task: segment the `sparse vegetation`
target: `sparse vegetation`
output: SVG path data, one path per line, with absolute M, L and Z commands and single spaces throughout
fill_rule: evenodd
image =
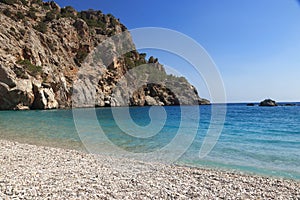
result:
M 106 26 L 105 23 L 99 20 L 92 19 L 88 19 L 84 17 L 80 17 L 85 21 L 86 21 L 87 25 L 90 27 L 101 27 L 99 28 L 105 29 Z
M 127 57 L 124 57 L 125 64 L 129 70 L 130 69 L 131 69 L 135 67 L 135 63 L 134 62 L 131 58 Z
M 82 63 L 87 56 L 88 54 L 88 52 L 82 49 L 78 51 L 76 55 L 75 62 L 79 65 Z
M 146 57 L 146 53 L 141 53 L 139 54 L 140 58 L 140 59 L 144 59 L 144 61 Z
M 183 77 L 178 77 L 171 74 L 169 75 L 164 71 L 159 70 L 157 67 L 145 66 L 143 66 L 136 71 L 137 79 L 142 80 L 146 80 L 146 79 L 151 82 L 156 83 L 168 81 L 175 82 L 188 83 L 188 81 Z M 158 59 L 151 56 L 148 61 L 147 63 L 146 58 L 146 54 L 144 53 L 140 53 L 139 55 L 139 59 L 135 61 L 134 52 L 126 52 L 128 53 L 124 54 L 124 58 L 125 64 L 129 70 L 135 67 L 148 63 L 148 64 L 157 65 L 153 63 L 157 63 Z
M 124 58 L 125 64 L 129 70 L 130 69 L 131 69 L 135 67 L 136 66 L 135 63 L 133 59 L 133 54 L 132 52 L 128 52 L 124 54 Z
M 36 12 L 38 12 L 35 8 L 31 7 L 27 15 L 29 17 L 35 20 L 37 19 Z
M 108 13 L 107 16 L 111 18 L 116 18 L 110 13 Z
M 7 16 L 7 17 L 11 17 L 12 14 L 10 10 L 9 9 L 5 9 L 3 12 L 3 14 Z
M 43 4 L 42 7 L 44 10 L 50 10 L 50 6 L 48 5 Z
M 3 14 L 12 19 L 16 21 L 18 21 L 24 19 L 25 17 L 23 13 L 19 11 L 15 13 L 11 12 L 10 9 L 7 8 L 3 10 Z
M 21 29 L 19 30 L 21 35 L 24 36 L 26 32 L 24 29 Z
M 11 32 L 16 33 L 16 31 L 14 27 L 10 27 L 10 31 L 13 31 Z
M 47 24 L 46 23 L 42 21 L 43 22 L 37 23 L 39 24 L 34 27 L 37 31 L 38 31 L 42 33 L 46 33 L 47 31 Z
M 66 7 L 61 9 L 60 17 L 67 18 L 71 18 L 75 19 L 76 18 L 76 14 L 77 12 L 74 8 L 70 6 L 66 6 Z
M 154 57 L 152 56 L 148 59 L 148 63 L 154 63 Z
M 23 5 L 27 5 L 27 0 L 20 0 Z
M 85 11 L 83 11 L 78 14 L 78 17 L 82 19 L 87 23 L 89 27 L 98 27 L 104 29 L 106 28 L 106 24 L 103 20 L 102 14 L 101 11 L 96 11 L 89 9 L 91 10 Z
M 148 81 L 151 83 L 160 83 L 164 82 L 168 79 L 168 75 L 165 72 L 161 71 L 154 67 L 150 67 L 145 65 L 140 67 L 136 70 L 134 72 L 138 81 Z
M 157 63 L 158 61 L 158 59 L 153 57 L 154 56 L 151 56 L 148 61 L 148 63 Z
M 115 30 L 114 29 L 110 29 L 105 32 L 109 37 L 114 35 L 115 34 Z
M 18 2 L 16 1 L 18 0 L 0 0 L 0 2 L 5 4 L 12 5 Z
M 31 60 L 26 59 L 24 60 L 22 60 L 18 61 L 18 64 L 22 65 L 26 71 L 32 75 L 36 76 L 37 75 L 41 73 L 42 72 L 42 68 L 43 67 L 34 65 L 29 61 Z
M 25 18 L 24 14 L 18 11 L 16 14 L 17 19 L 24 19 Z
M 147 63 L 144 61 L 146 60 L 140 59 L 135 62 L 135 66 L 139 66 Z
M 164 82 L 167 78 L 167 74 L 162 71 L 160 71 L 156 68 L 148 67 L 147 70 L 148 70 L 149 76 L 148 80 L 154 83 Z
M 44 20 L 45 22 L 49 21 L 49 22 L 55 19 L 56 19 L 56 15 L 55 11 L 51 11 L 47 12 Z
M 182 77 L 175 76 L 177 75 L 170 74 L 168 75 L 167 76 L 167 81 L 172 82 L 187 83 L 188 83 L 187 79 L 186 78 L 181 76 Z
M 118 22 L 116 18 L 111 18 L 110 22 L 111 22 L 112 27 L 116 27 L 114 26 L 118 25 Z
M 43 5 L 43 0 L 32 0 L 32 4 L 33 3 L 40 5 Z
M 146 59 L 145 61 L 146 54 L 140 54 L 139 53 L 140 57 L 137 61 L 134 57 L 134 52 L 126 52 L 128 53 L 124 54 L 124 58 L 125 64 L 129 70 L 130 69 L 131 69 L 137 66 L 144 65 L 142 64 L 146 64 Z
M 14 67 L 13 72 L 14 70 L 14 72 L 18 78 L 27 79 L 29 78 L 25 71 L 26 70 L 18 67 Z

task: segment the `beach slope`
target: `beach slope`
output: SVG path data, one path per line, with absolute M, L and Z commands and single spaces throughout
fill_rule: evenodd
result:
M 289 180 L 246 175 L 236 173 L 205 169 L 199 169 L 166 165 L 154 163 L 146 163 L 125 159 L 119 159 L 106 156 L 86 154 L 78 151 L 53 148 L 30 145 L 0 140 L 0 199 L 20 198 L 33 199 L 129 199 L 154 199 L 158 198 L 167 199 L 213 199 L 217 198 L 226 199 L 300 199 L 300 182 Z

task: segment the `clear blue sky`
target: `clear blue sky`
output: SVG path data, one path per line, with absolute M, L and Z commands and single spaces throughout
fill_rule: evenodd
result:
M 78 10 L 85 10 L 90 8 L 101 10 L 105 13 L 111 13 L 130 29 L 144 27 L 160 27 L 172 29 L 183 33 L 194 39 L 206 49 L 216 64 L 222 76 L 226 91 L 228 102 L 256 102 L 268 98 L 272 98 L 278 101 L 300 101 L 300 3 L 295 0 L 228 0 L 224 1 L 212 0 L 185 1 L 157 0 L 148 1 L 136 0 L 108 0 L 104 1 L 88 0 L 57 0 L 56 2 L 61 6 L 71 5 Z M 174 58 L 167 53 L 148 49 L 147 54 L 154 54 L 163 64 L 174 67 L 180 72 L 189 69 L 182 60 Z M 186 76 L 198 88 L 200 95 L 209 98 L 208 94 L 202 81 L 196 80 L 187 72 Z

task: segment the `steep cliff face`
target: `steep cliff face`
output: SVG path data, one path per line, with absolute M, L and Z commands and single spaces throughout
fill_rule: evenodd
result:
M 44 2 L 40 0 L 0 0 L 0 90 L 0 109 L 43 109 L 66 108 L 72 106 L 72 99 L 73 85 L 84 69 L 82 65 L 90 53 L 102 42 L 112 36 L 126 32 L 126 27 L 110 14 L 106 15 L 99 11 L 92 10 L 77 12 L 71 7 L 61 8 L 54 2 Z M 108 63 L 101 61 L 101 76 L 91 75 L 98 80 L 93 83 L 96 90 L 96 97 L 95 102 L 96 106 L 129 106 L 160 105 L 195 104 L 208 104 L 207 100 L 199 98 L 197 91 L 183 78 L 179 78 L 167 75 L 162 65 L 159 64 L 157 59 L 151 58 L 147 61 L 145 55 L 133 50 L 120 56 L 112 56 L 112 62 Z M 148 68 L 152 66 L 152 71 L 145 71 L 144 82 L 138 84 L 134 81 L 138 78 L 138 72 L 128 73 L 131 69 L 144 64 L 149 64 Z M 149 82 L 151 76 L 161 78 L 153 83 Z M 123 84 L 119 83 L 126 74 L 130 75 Z M 85 75 L 89 75 L 90 71 L 85 71 Z M 126 37 L 130 41 L 130 33 Z

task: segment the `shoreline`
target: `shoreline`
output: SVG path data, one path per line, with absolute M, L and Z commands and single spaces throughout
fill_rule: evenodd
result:
M 256 172 L 248 170 L 237 169 L 237 167 L 234 168 L 226 165 L 221 166 L 213 165 L 203 165 L 187 163 L 180 161 L 181 162 L 176 162 L 172 164 L 167 164 L 163 162 L 156 162 L 148 161 L 151 163 L 155 163 L 159 164 L 170 165 L 180 167 L 196 169 L 201 169 L 208 170 L 225 172 L 244 175 L 264 177 L 267 178 L 280 179 L 289 180 L 293 181 L 300 182 L 300 179 L 294 178 L 290 176 L 284 175 L 278 175 Z M 18 139 L 2 138 L 4 139 L 0 139 L 0 141 L 6 141 L 15 143 L 23 145 L 31 145 L 39 147 L 46 147 L 65 150 L 70 150 L 75 151 L 86 154 L 90 154 L 83 144 L 81 143 L 75 142 L 66 146 L 62 146 L 61 144 L 56 141 L 46 142 L 41 142 L 39 139 L 39 142 L 33 142 L 28 140 L 22 141 Z M 140 162 L 144 162 L 143 160 L 139 160 L 131 157 L 124 157 L 120 155 L 110 154 L 98 154 L 96 155 L 107 157 L 113 157 L 114 159 L 118 159 L 123 158 L 131 160 Z M 74 145 L 76 145 L 76 148 L 74 148 Z
M 222 106 L 239 105 L 243 105 L 247 106 L 247 104 L 255 104 L 252 106 L 259 106 L 259 102 L 228 102 L 224 103 L 219 103 L 199 104 L 188 104 L 168 105 L 151 105 L 137 106 L 133 105 L 123 106 L 94 106 L 70 107 L 63 107 L 47 109 L 0 109 L 0 112 L 11 111 L 21 112 L 36 111 L 50 111 L 63 110 L 82 109 L 97 109 L 106 108 L 104 109 L 111 108 L 124 108 L 128 107 L 132 108 L 137 107 L 168 107 L 185 106 L 189 106 L 187 107 L 194 106 L 202 106 L 200 107 L 209 106 Z M 278 107 L 296 107 L 300 106 L 300 102 L 277 102 L 278 104 L 277 108 Z
M 225 165 L 211 164 L 212 165 L 204 164 L 193 164 L 180 161 L 179 162 L 175 162 L 170 165 L 181 167 L 200 169 L 204 169 L 216 171 L 227 172 L 238 174 L 253 176 L 258 176 L 268 178 L 282 179 L 287 180 L 296 181 L 300 182 L 300 179 L 292 176 L 293 175 L 282 174 L 266 173 L 267 169 L 261 169 L 266 172 L 258 172 L 254 170 L 246 169 L 242 169 L 237 166 L 231 166 L 224 164 Z M 32 142 L 32 140 L 26 140 L 19 138 L 18 139 L 14 138 L 0 138 L 0 140 L 7 141 L 19 144 L 31 145 L 39 147 L 46 147 L 59 149 L 66 150 L 72 150 L 80 152 L 86 154 L 91 154 L 85 147 L 81 142 L 72 141 L 68 141 L 68 143 L 63 143 L 64 145 L 55 140 L 51 140 L 51 142 L 48 138 L 46 142 L 42 142 L 39 140 Z M 123 157 L 122 155 L 110 154 L 101 154 L 101 156 L 110 156 L 116 159 L 123 158 L 139 161 L 144 162 L 136 158 L 130 157 Z M 169 165 L 163 162 L 156 162 L 148 161 L 152 163 L 164 164 Z
M 174 165 L 168 165 L 157 163 L 149 163 L 123 158 L 121 159 L 108 156 L 87 154 L 81 151 L 17 143 L 4 140 L 0 140 L 0 198 L 49 198 L 86 199 L 113 198 L 122 199 L 127 198 L 131 199 L 136 198 L 173 198 L 188 199 L 199 198 L 203 199 L 220 198 L 227 198 L 258 199 L 256 198 L 295 199 L 300 198 L 300 181 L 279 178 L 245 174 L 214 169 L 198 168 Z
M 163 162 L 155 162 L 149 161 L 150 163 L 154 163 L 167 165 L 171 165 L 179 167 L 210 170 L 215 171 L 227 172 L 237 174 L 253 176 L 258 176 L 260 177 L 271 178 L 289 180 L 293 181 L 300 182 L 300 179 L 290 176 L 282 174 L 281 175 L 262 172 L 260 172 L 248 170 L 239 169 L 237 166 L 233 167 L 226 165 L 221 165 L 223 166 L 217 165 L 193 164 L 180 161 L 181 162 L 175 162 L 171 164 L 167 164 Z M 26 145 L 31 145 L 39 147 L 46 147 L 59 149 L 66 150 L 72 150 L 80 152 L 86 154 L 92 154 L 85 148 L 84 144 L 77 142 L 73 142 L 71 148 L 71 144 L 63 145 L 62 144 L 57 142 L 58 141 L 51 141 L 47 140 L 47 142 L 42 142 L 39 140 L 34 142 L 27 140 L 23 141 L 19 139 L 18 139 L 2 138 L 4 139 L 0 139 L 0 141 L 5 141 Z M 140 160 L 136 158 L 130 157 L 123 157 L 122 155 L 110 154 L 102 154 L 99 156 L 108 156 L 112 157 L 116 159 L 123 159 L 125 158 L 131 160 L 142 162 L 145 162 L 142 160 Z M 74 147 L 75 144 L 75 149 Z M 262 169 L 265 170 L 267 169 Z
M 190 168 L 199 169 L 210 170 L 214 171 L 218 171 L 226 173 L 230 173 L 245 176 L 249 176 L 260 177 L 270 179 L 274 179 L 287 180 L 296 182 L 300 182 L 300 179 L 291 176 L 285 175 L 279 174 L 281 175 L 275 174 L 276 175 L 269 173 L 259 172 L 252 170 L 247 169 L 233 168 L 229 166 L 225 165 L 220 166 L 212 165 L 197 165 L 181 163 L 179 164 L 174 164 L 174 166 Z M 266 170 L 266 171 L 268 170 L 264 169 L 262 170 Z

